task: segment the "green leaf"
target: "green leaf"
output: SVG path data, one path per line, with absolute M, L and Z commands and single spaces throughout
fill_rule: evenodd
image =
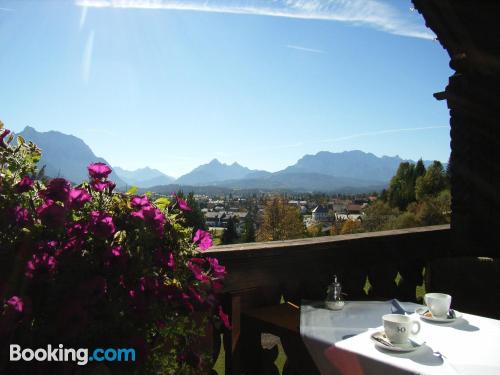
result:
M 17 139 L 18 145 L 24 145 L 25 143 L 25 141 L 23 137 L 22 136 L 18 136 Z
M 136 186 L 132 186 L 126 193 L 128 195 L 133 195 L 137 193 L 138 189 Z
M 159 208 L 162 210 L 163 210 L 171 204 L 169 203 L 171 203 L 169 199 L 165 197 L 161 197 L 154 201 L 154 204 Z
M 123 243 L 126 237 L 126 231 L 117 231 L 114 235 L 114 240 L 119 243 Z

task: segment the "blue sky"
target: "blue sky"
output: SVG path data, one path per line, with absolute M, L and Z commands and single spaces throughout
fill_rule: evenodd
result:
M 81 137 L 94 151 L 112 164 L 129 169 L 150 166 L 176 177 L 214 158 L 229 163 L 236 161 L 253 169 L 279 170 L 296 162 L 301 156 L 324 150 L 333 152 L 357 149 L 376 154 L 447 161 L 449 154 L 449 119 L 446 104 L 435 100 L 431 94 L 444 90 L 450 73 L 448 56 L 407 0 L 240 0 L 201 1 L 139 0 L 0 1 L 0 117 L 7 127 L 19 132 L 28 124 L 41 131 L 55 130 Z

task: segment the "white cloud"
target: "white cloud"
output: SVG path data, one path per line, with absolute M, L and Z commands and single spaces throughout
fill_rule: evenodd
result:
M 301 51 L 309 52 L 313 53 L 317 53 L 321 54 L 325 53 L 325 51 L 318 49 L 309 48 L 296 45 L 286 45 L 287 48 L 293 49 Z
M 84 84 L 87 85 L 89 81 L 91 72 L 92 59 L 93 53 L 94 35 L 94 31 L 92 30 L 89 35 L 87 39 L 83 56 L 82 65 L 82 76 Z
M 88 7 L 84 6 L 83 5 L 82 10 L 79 23 L 79 29 L 81 30 L 85 24 L 88 10 Z
M 308 19 L 344 22 L 371 27 L 392 34 L 423 39 L 434 39 L 435 35 L 421 23 L 415 20 L 409 10 L 407 14 L 390 5 L 389 1 L 383 2 L 379 0 L 211 0 L 187 0 L 183 1 L 177 0 L 74 0 L 78 6 L 99 7 L 180 10 L 208 12 L 243 14 Z

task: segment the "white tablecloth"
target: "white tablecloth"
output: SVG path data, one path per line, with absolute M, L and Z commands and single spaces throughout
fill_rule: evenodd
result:
M 322 374 L 351 374 L 355 375 L 374 374 L 425 374 L 500 375 L 500 321 L 463 313 L 463 317 L 452 323 L 441 324 L 429 323 L 421 320 L 421 330 L 418 337 L 427 343 L 412 353 L 396 353 L 377 348 L 370 339 L 371 333 L 382 329 L 381 316 L 387 313 L 396 312 L 392 302 L 348 302 L 342 311 L 331 311 L 323 308 L 321 304 L 304 304 L 301 308 L 301 333 L 307 348 Z M 405 310 L 413 310 L 419 305 L 401 303 Z M 417 315 L 413 314 L 414 319 L 420 319 Z

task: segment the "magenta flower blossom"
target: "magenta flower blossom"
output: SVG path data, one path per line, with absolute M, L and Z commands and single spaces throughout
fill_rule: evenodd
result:
M 127 254 L 121 246 L 117 245 L 116 245 L 107 249 L 104 254 L 104 265 L 107 267 L 115 266 L 124 265 L 127 257 Z
M 135 208 L 140 208 L 148 206 L 152 205 L 151 204 L 147 196 L 143 195 L 145 196 L 134 196 L 131 200 L 131 206 Z
M 92 211 L 91 214 L 90 227 L 90 231 L 94 233 L 97 237 L 108 238 L 112 236 L 116 232 L 116 228 L 114 224 L 111 216 L 104 212 L 96 211 Z
M 171 251 L 169 254 L 167 265 L 170 269 L 174 269 L 175 265 L 174 256 L 173 258 L 173 254 Z
M 59 247 L 59 242 L 52 240 L 48 240 L 50 241 L 40 241 L 37 245 L 37 249 L 39 253 L 43 253 L 54 254 L 57 250 Z
M 19 226 L 23 226 L 31 222 L 31 218 L 28 210 L 19 206 L 16 207 L 12 209 L 11 210 L 11 215 L 15 224 Z
M 204 251 L 211 247 L 213 243 L 211 236 L 209 232 L 198 229 L 195 234 L 193 241 L 198 244 L 198 248 L 199 247 L 201 251 Z
M 34 254 L 31 259 L 27 262 L 25 275 L 32 280 L 35 276 L 38 278 L 44 278 L 50 276 L 54 273 L 57 263 L 55 258 L 47 253 L 40 254 Z
M 70 183 L 66 180 L 62 178 L 53 178 L 49 183 L 46 189 L 40 192 L 39 195 L 43 198 L 47 200 L 49 199 L 55 201 L 64 202 L 68 201 L 71 187 Z
M 218 312 L 219 317 L 222 322 L 223 323 L 225 328 L 230 329 L 231 327 L 229 320 L 229 318 L 227 314 L 225 314 L 222 308 L 223 307 L 219 305 Z
M 201 306 L 204 302 L 204 300 L 200 293 L 193 287 L 191 285 L 188 289 L 189 293 L 192 298 L 192 300 L 194 300 L 198 306 Z
M 101 192 L 105 190 L 105 189 L 109 189 L 110 192 L 113 191 L 116 186 L 117 185 L 113 182 L 108 180 L 104 181 L 98 180 L 96 179 L 91 182 L 91 185 L 94 190 Z
M 15 311 L 19 313 L 23 313 L 25 310 L 25 301 L 20 297 L 16 296 L 12 296 L 7 302 L 8 307 L 9 306 Z
M 111 255 L 115 257 L 118 257 L 122 256 L 123 252 L 123 250 L 121 246 L 115 246 L 110 249 Z
M 29 176 L 24 176 L 16 185 L 16 191 L 20 193 L 26 192 L 32 189 L 34 182 L 33 184 L 33 180 L 31 180 Z
M 207 260 L 210 264 L 213 276 L 217 279 L 223 279 L 225 275 L 226 271 L 224 266 L 220 265 L 217 258 L 207 258 Z
M 37 208 L 37 213 L 43 224 L 49 227 L 59 227 L 63 225 L 65 221 L 66 213 L 66 209 L 58 204 L 51 200 L 46 200 L 41 206 Z
M 157 234 L 160 238 L 163 234 L 166 219 L 163 213 L 158 209 L 150 205 L 148 206 L 143 206 L 140 210 L 131 212 L 131 216 L 144 220 L 147 224 L 151 225 Z
M 112 171 L 112 169 L 104 163 L 100 162 L 96 163 L 93 163 L 88 165 L 87 169 L 89 174 L 91 178 L 96 179 L 107 179 L 107 178 Z
M 71 223 L 66 227 L 67 233 L 69 237 L 73 237 L 86 238 L 88 233 L 88 225 L 89 224 L 84 221 L 81 221 L 77 222 L 73 222 Z
M 76 189 L 71 189 L 69 196 L 70 207 L 74 209 L 81 209 L 84 205 L 92 200 L 92 196 L 90 195 L 86 189 L 78 188 L 74 188 Z
M 181 198 L 176 195 L 176 200 L 178 205 L 180 209 L 187 212 L 192 211 L 192 210 L 187 203 L 186 200 L 185 200 Z
M 11 133 L 11 131 L 7 129 L 4 129 L 4 131 L 1 135 L 0 133 L 0 143 L 2 143 L 3 142 L 5 137 Z
M 187 265 L 193 274 L 194 278 L 204 283 L 206 283 L 210 281 L 209 277 L 207 275 L 204 271 L 202 267 L 205 263 L 205 260 L 201 258 L 191 258 L 193 259 L 189 260 Z

